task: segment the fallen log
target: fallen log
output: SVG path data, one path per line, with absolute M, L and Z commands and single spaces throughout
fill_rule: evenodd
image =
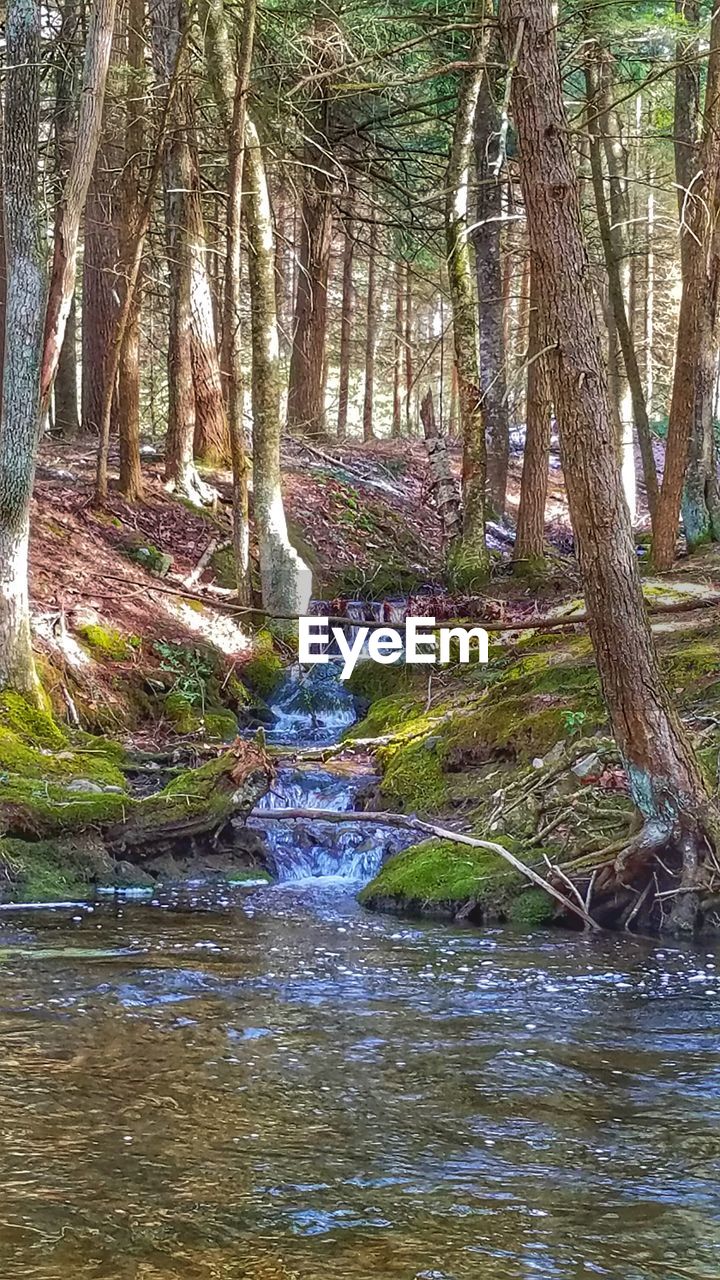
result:
M 265 820 L 303 820 L 342 823 L 352 822 L 399 827 L 494 853 L 547 893 L 572 913 L 580 918 L 589 929 L 597 932 L 602 928 L 590 915 L 581 903 L 573 901 L 533 869 L 501 845 L 423 821 L 412 815 L 369 811 L 340 811 L 320 809 L 279 808 L 270 810 L 254 809 L 250 816 Z
M 179 849 L 185 854 L 199 841 L 211 842 L 232 817 L 248 817 L 257 802 L 269 789 L 273 776 L 272 763 L 263 749 L 254 743 L 238 740 L 229 752 L 197 768 L 184 771 L 177 776 L 160 792 L 135 802 L 122 820 L 102 833 L 103 842 L 112 856 L 139 863 Z

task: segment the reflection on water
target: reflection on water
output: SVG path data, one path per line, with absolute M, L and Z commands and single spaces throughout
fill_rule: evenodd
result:
M 716 1280 L 720 1267 L 720 986 L 715 956 L 635 941 L 420 927 L 364 915 L 341 890 L 287 886 L 195 894 L 201 913 L 190 914 L 181 895 L 161 907 L 115 905 L 6 919 L 1 930 L 2 995 L 0 1276 L 12 1280 L 320 1280 L 517 1280 L 610 1276 L 619 1280 Z

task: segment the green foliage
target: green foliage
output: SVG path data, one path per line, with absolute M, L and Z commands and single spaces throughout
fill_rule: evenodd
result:
M 175 694 L 178 705 L 181 700 L 191 708 L 205 709 L 208 683 L 214 673 L 215 665 L 207 651 L 164 640 L 155 643 L 155 650 L 161 659 L 160 668 L 171 676 L 173 681 L 168 697 Z

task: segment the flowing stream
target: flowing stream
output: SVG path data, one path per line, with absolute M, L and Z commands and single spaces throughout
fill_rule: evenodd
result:
M 451 927 L 372 916 L 358 907 L 354 894 L 396 836 L 323 824 L 267 824 L 279 882 L 272 886 L 192 885 L 160 892 L 150 903 L 119 900 L 1 917 L 0 1274 L 4 1280 L 376 1280 L 718 1280 L 720 1253 L 720 948 L 692 949 L 633 939 Z M 347 808 L 366 779 L 314 766 L 281 770 L 275 803 Z M 277 736 L 327 742 L 353 713 L 328 676 L 327 707 L 303 712 L 292 682 L 280 694 Z

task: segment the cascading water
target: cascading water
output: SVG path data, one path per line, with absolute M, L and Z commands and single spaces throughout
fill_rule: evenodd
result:
M 385 858 L 409 842 L 404 835 L 395 830 L 356 822 L 345 824 L 328 823 L 321 820 L 264 821 L 257 817 L 252 823 L 261 828 L 269 850 L 270 869 L 280 883 L 327 877 L 356 884 L 366 882 L 376 874 Z M 261 801 L 258 808 L 269 810 L 284 808 L 321 809 L 346 811 L 354 809 L 358 791 L 367 784 L 369 776 L 355 773 L 351 775 L 314 768 L 281 768 L 272 790 Z
M 321 878 L 356 884 L 372 879 L 386 857 L 411 843 L 411 837 L 394 829 L 356 822 L 345 825 L 314 820 L 263 821 L 258 815 L 250 824 L 262 830 L 269 853 L 269 867 L 281 883 Z M 270 706 L 274 720 L 265 733 L 270 743 L 296 748 L 333 745 L 357 718 L 354 697 L 339 678 L 339 665 L 332 662 L 303 670 L 297 666 L 289 671 Z M 271 792 L 264 797 L 257 808 L 268 810 L 287 808 L 346 811 L 356 809 L 358 795 L 373 780 L 371 774 L 344 766 L 322 767 L 314 766 L 280 768 Z M 346 613 L 361 624 L 369 615 L 375 621 L 389 620 L 388 607 L 383 603 L 371 607 L 361 602 L 351 602 Z M 402 602 L 392 602 L 394 620 L 399 617 Z

